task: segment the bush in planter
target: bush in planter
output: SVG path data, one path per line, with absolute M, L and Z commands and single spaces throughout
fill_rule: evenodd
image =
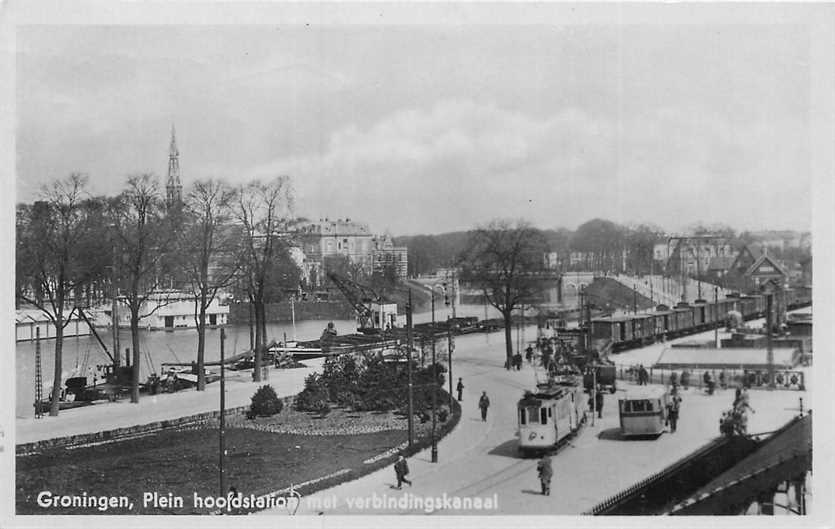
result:
M 258 416 L 271 416 L 280 412 L 283 407 L 283 403 L 278 397 L 274 389 L 269 385 L 264 385 L 258 389 L 251 399 L 251 404 L 249 416 L 253 417 Z
M 438 420 L 441 422 L 446 422 L 449 416 L 450 411 L 448 407 L 446 406 L 441 406 L 438 411 Z

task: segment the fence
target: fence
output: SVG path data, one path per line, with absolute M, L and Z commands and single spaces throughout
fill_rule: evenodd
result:
M 678 384 L 684 387 L 692 387 L 703 389 L 705 385 L 704 378 L 704 372 L 710 373 L 711 380 L 715 383 L 716 387 L 734 387 L 757 388 L 769 386 L 769 375 L 767 370 L 725 369 L 692 369 L 676 370 L 653 368 L 648 368 L 648 383 L 667 385 L 671 384 L 671 375 L 675 372 Z M 787 389 L 805 391 L 805 378 L 803 372 L 795 370 L 775 369 L 775 385 L 777 389 Z M 616 364 L 616 376 L 618 380 L 629 381 L 638 384 L 638 365 L 628 365 L 630 366 Z M 686 385 L 682 382 L 682 376 L 684 372 L 690 373 Z M 724 371 L 724 386 L 720 379 Z

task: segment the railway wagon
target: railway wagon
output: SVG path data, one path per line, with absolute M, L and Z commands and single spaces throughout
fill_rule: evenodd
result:
M 546 384 L 538 384 L 535 391 L 527 391 L 517 406 L 517 420 L 519 436 L 519 450 L 522 455 L 531 455 L 555 448 L 561 441 L 574 434 L 580 427 L 585 417 L 583 391 L 579 380 L 574 375 L 565 377 L 558 377 Z
M 694 325 L 693 311 L 693 307 L 681 305 L 674 309 L 676 324 L 676 328 L 673 334 L 680 335 L 693 329 Z

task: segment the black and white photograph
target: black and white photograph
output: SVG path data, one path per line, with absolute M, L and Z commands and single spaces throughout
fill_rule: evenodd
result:
M 762 516 L 781 517 L 777 525 L 831 527 L 832 315 L 833 186 L 835 139 L 835 8 L 832 4 L 342 3 L 140 3 L 10 4 L 0 9 L 3 43 L 3 240 L 8 330 L 0 396 L 0 527 L 112 526 L 114 515 L 138 526 L 237 526 L 391 524 L 394 514 L 410 526 L 532 524 L 615 526 L 669 523 L 654 517 L 675 516 L 674 524 L 757 525 Z

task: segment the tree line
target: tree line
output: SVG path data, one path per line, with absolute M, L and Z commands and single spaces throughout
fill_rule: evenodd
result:
M 198 391 L 205 388 L 204 357 L 207 309 L 221 290 L 231 291 L 236 298 L 250 301 L 256 365 L 260 365 L 267 342 L 265 304 L 286 298 L 299 285 L 301 272 L 291 257 L 290 248 L 298 244 L 290 178 L 282 175 L 268 180 L 254 180 L 235 187 L 219 179 L 200 180 L 191 185 L 180 200 L 165 200 L 158 176 L 147 173 L 128 176 L 121 192 L 115 196 L 94 196 L 88 192 L 88 178 L 76 172 L 42 186 L 37 200 L 31 204 L 19 204 L 16 209 L 16 303 L 33 306 L 42 311 L 55 328 L 55 360 L 50 415 L 58 415 L 61 385 L 63 333 L 74 313 L 101 300 L 115 297 L 128 312 L 133 356 L 131 375 L 131 402 L 139 401 L 139 328 L 148 297 L 173 286 L 188 291 L 195 298 L 195 320 L 198 337 Z M 122 362 L 119 351 L 113 351 L 114 368 Z M 255 370 L 254 379 L 261 380 L 260 370 Z

